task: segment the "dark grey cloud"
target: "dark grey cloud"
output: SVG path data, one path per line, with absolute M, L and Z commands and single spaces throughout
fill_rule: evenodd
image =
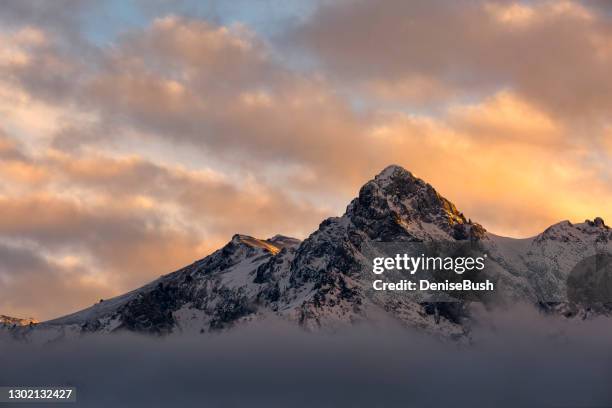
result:
M 276 322 L 244 328 L 211 337 L 151 339 L 118 335 L 53 344 L 40 348 L 30 345 L 4 345 L 0 361 L 5 369 L 0 372 L 0 383 L 26 385 L 52 384 L 77 386 L 79 406 L 95 407 L 112 405 L 147 406 L 163 406 L 171 403 L 183 406 L 330 406 L 453 406 L 460 407 L 501 406 L 608 406 L 612 401 L 608 385 L 612 375 L 612 361 L 608 348 L 611 333 L 602 321 L 563 323 L 547 320 L 524 311 L 511 318 L 500 316 L 495 329 L 480 329 L 477 342 L 470 346 L 443 342 L 398 328 L 380 327 L 359 327 L 331 334 L 302 332 Z M 549 336 L 563 327 L 565 334 Z
M 8 135 L 0 127 L 0 160 L 25 160 L 25 156 L 22 152 L 17 142 L 8 137 Z
M 53 252 L 72 251 L 76 254 L 82 254 L 95 258 L 95 269 L 111 268 L 107 272 L 109 284 L 118 283 L 124 288 L 145 282 L 153 276 L 170 271 L 172 267 L 179 267 L 200 257 L 196 249 L 202 242 L 198 236 L 187 230 L 169 226 L 156 211 L 110 203 L 84 206 L 73 200 L 43 196 L 30 196 L 21 198 L 0 198 L 0 228 L 3 237 L 14 240 L 25 240 L 37 243 L 41 247 Z
M 46 271 L 52 271 L 53 267 L 45 260 L 31 251 L 24 248 L 15 248 L 2 244 L 0 247 L 0 257 L 2 260 L 2 264 L 0 264 L 0 272 L 4 275 L 18 275 L 32 271 L 39 270 L 42 274 Z
M 2 4 L 2 9 L 0 13 L 0 19 L 4 24 L 9 26 L 34 25 L 61 31 L 69 29 L 76 30 L 80 24 L 79 18 L 84 9 L 94 3 L 87 0 L 83 1 L 77 0 L 59 0 L 50 2 L 42 0 L 5 0 Z
M 42 309 L 50 316 L 60 314 L 68 309 L 80 307 L 99 298 L 109 292 L 107 288 L 97 285 L 93 282 L 83 282 L 87 271 L 75 266 L 70 266 L 54 263 L 40 254 L 40 248 L 15 244 L 9 245 L 0 241 L 0 292 L 2 296 L 0 300 L 0 308 L 4 314 L 10 314 L 16 312 L 19 316 L 38 317 Z

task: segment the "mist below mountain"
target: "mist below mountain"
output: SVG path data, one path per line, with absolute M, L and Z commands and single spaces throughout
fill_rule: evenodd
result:
M 511 314 L 499 312 L 493 320 L 495 325 L 475 328 L 472 333 L 477 342 L 477 347 L 436 340 L 415 330 L 393 325 L 378 326 L 358 325 L 333 333 L 303 331 L 285 321 L 267 321 L 210 336 L 173 336 L 158 338 L 133 334 L 95 335 L 37 346 L 18 342 L 3 343 L 0 355 L 0 384 L 19 385 L 69 385 L 77 387 L 78 406 L 95 407 L 121 406 L 140 407 L 162 406 L 203 407 L 251 406 L 256 407 L 303 407 L 442 406 L 469 407 L 563 406 L 582 407 L 609 406 L 612 402 L 612 392 L 609 387 L 612 376 L 612 327 L 600 318 L 576 322 L 553 320 L 526 306 L 520 306 Z

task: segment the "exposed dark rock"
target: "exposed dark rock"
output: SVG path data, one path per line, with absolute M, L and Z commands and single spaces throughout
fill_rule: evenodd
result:
M 160 282 L 155 289 L 149 292 L 141 294 L 121 308 L 119 313 L 122 323 L 119 329 L 125 329 L 138 332 L 146 332 L 156 334 L 166 334 L 172 332 L 175 325 L 175 321 L 172 312 L 178 309 L 183 300 L 178 289 L 176 287 Z
M 209 325 L 211 329 L 216 330 L 226 328 L 232 324 L 236 320 L 255 312 L 255 309 L 251 306 L 249 301 L 241 289 L 237 290 L 232 290 L 224 288 L 217 293 L 219 298 L 218 303 L 213 312 L 213 318 Z

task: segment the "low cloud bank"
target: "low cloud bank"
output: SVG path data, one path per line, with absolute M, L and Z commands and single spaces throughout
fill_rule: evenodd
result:
M 0 355 L 0 385 L 72 385 L 78 388 L 78 406 L 97 407 L 120 406 L 141 407 L 164 406 L 200 407 L 205 406 L 290 406 L 295 407 L 384 406 L 609 406 L 612 402 L 612 392 L 609 387 L 612 380 L 612 326 L 607 319 L 565 322 L 541 316 L 526 309 L 517 314 L 501 314 L 474 329 L 473 344 L 465 345 L 440 341 L 399 328 L 362 326 L 335 333 L 306 333 L 276 322 L 241 328 L 220 335 L 155 339 L 129 335 L 100 336 L 39 346 L 3 343 Z

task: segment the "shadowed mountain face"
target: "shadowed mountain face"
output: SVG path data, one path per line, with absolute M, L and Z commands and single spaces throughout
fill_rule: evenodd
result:
M 567 316 L 580 315 L 585 318 L 595 309 L 567 301 L 567 280 L 573 268 L 587 256 L 612 250 L 612 232 L 601 219 L 574 225 L 566 221 L 552 226 L 536 237 L 520 240 L 496 236 L 465 217 L 451 202 L 443 197 L 431 186 L 399 166 L 389 166 L 360 189 L 359 194 L 348 206 L 344 216 L 327 219 L 304 241 L 279 235 L 265 240 L 236 234 L 228 244 L 205 258 L 127 294 L 101 302 L 85 310 L 26 329 L 13 330 L 15 336 L 41 336 L 48 338 L 88 332 L 112 332 L 124 330 L 157 334 L 185 332 L 204 333 L 224 329 L 271 315 L 278 316 L 306 328 L 330 328 L 362 321 L 395 321 L 442 337 L 463 338 L 468 335 L 473 319 L 471 310 L 483 303 L 486 307 L 507 306 L 520 301 L 541 305 L 545 310 L 557 311 Z M 488 255 L 487 274 L 497 282 L 494 296 L 475 303 L 461 301 L 440 303 L 418 301 L 402 293 L 372 290 L 373 274 L 367 252 L 378 243 L 472 243 Z M 598 307 L 598 313 L 606 313 L 609 307 Z

